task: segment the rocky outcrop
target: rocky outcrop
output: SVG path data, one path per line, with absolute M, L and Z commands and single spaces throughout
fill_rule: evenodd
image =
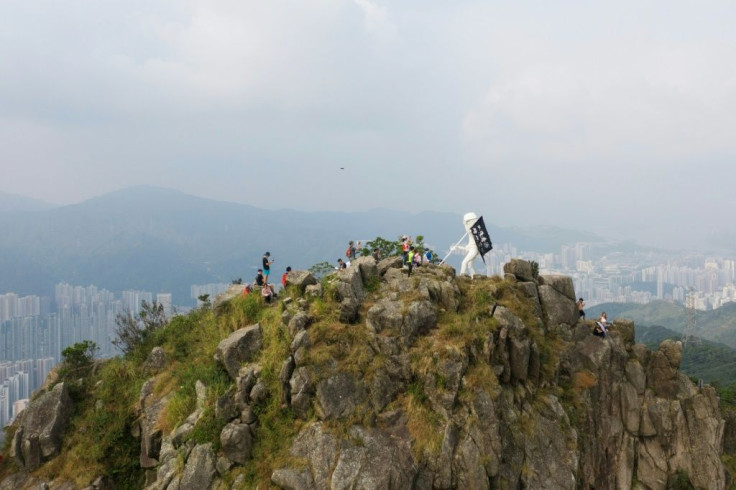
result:
M 18 465 L 29 471 L 35 470 L 43 463 L 51 459 L 59 453 L 65 432 L 73 410 L 73 402 L 69 396 L 67 387 L 65 383 L 59 383 L 50 391 L 43 394 L 35 400 L 22 412 L 21 419 L 12 441 L 11 453 Z
M 218 344 L 215 357 L 220 370 L 210 386 L 195 381 L 196 405 L 191 414 L 172 429 L 163 417 L 175 394 L 157 394 L 153 387 L 164 385 L 169 364 L 163 350 L 152 352 L 142 372 L 157 376 L 144 383 L 138 404 L 139 418 L 133 430 L 140 441 L 140 466 L 146 469 L 146 490 L 250 488 L 274 486 L 286 489 L 360 488 L 473 489 L 509 488 L 662 490 L 679 485 L 721 490 L 729 484 L 721 458 L 724 441 L 736 448 L 733 426 L 726 427 L 714 389 L 696 386 L 679 371 L 682 344 L 665 340 L 654 353 L 634 341 L 634 324 L 616 319 L 606 339 L 591 335 L 592 325 L 578 318 L 571 278 L 559 276 L 533 277 L 531 263 L 515 259 L 505 267 L 505 278 L 457 278 L 450 267 L 422 266 L 407 274 L 395 257 L 379 262 L 365 256 L 316 285 L 302 274 L 294 274 L 289 300 L 276 305 L 279 309 L 261 311 L 263 323 L 238 329 Z M 31 430 L 41 420 L 54 421 L 64 408 L 47 415 L 23 415 L 13 441 L 14 456 L 29 471 L 59 450 L 43 429 Z M 28 475 L 6 479 L 0 486 L 46 484 Z M 271 446 L 278 446 L 266 462 L 253 460 Z M 226 305 L 218 311 L 202 310 L 205 315 L 227 315 L 230 309 Z
M 365 315 L 364 323 L 350 328 L 367 328 L 372 349 L 383 361 L 368 379 L 361 379 L 333 364 L 326 375 L 317 373 L 307 364 L 293 370 L 290 381 L 292 410 L 304 419 L 313 411 L 321 420 L 350 420 L 369 403 L 376 415 L 372 426 L 353 425 L 340 435 L 328 430 L 320 423 L 307 424 L 291 445 L 291 455 L 307 461 L 307 467 L 282 467 L 273 472 L 270 482 L 282 488 L 620 488 L 666 489 L 676 475 L 698 488 L 726 488 L 725 472 L 719 457 L 724 428 L 714 391 L 708 387 L 698 389 L 678 370 L 682 346 L 668 340 L 654 354 L 634 343 L 634 325 L 627 321 L 617 321 L 606 339 L 591 336 L 591 325 L 578 321 L 571 279 L 560 276 L 531 277 L 531 265 L 515 260 L 506 272 L 514 279 L 510 286 L 474 279 L 491 293 L 488 315 L 494 302 L 493 326 L 483 339 L 470 337 L 463 348 L 436 343 L 428 361 L 409 360 L 420 338 L 433 338 L 439 311 L 454 311 L 460 294 L 454 281 L 436 268 L 420 268 L 409 278 L 401 269 L 389 268 L 382 272 L 383 289 Z M 432 432 L 441 436 L 433 450 L 416 453 L 416 415 L 399 410 L 386 411 L 402 393 L 419 390 L 426 415 L 433 421 Z M 360 297 L 353 284 L 359 274 L 345 272 L 340 297 Z M 307 353 L 312 346 L 303 332 L 297 348 Z M 474 374 L 482 365 L 490 366 L 483 383 Z M 516 297 L 505 307 L 503 297 L 511 286 Z
M 293 270 L 288 273 L 286 281 L 286 286 L 287 288 L 291 286 L 296 287 L 299 291 L 304 292 L 307 287 L 311 285 L 316 285 L 317 281 L 313 275 L 309 271 L 297 270 Z
M 252 361 L 260 351 L 262 347 L 262 335 L 260 325 L 256 324 L 238 330 L 219 343 L 216 351 L 215 358 L 225 369 L 232 379 L 236 379 L 241 366 L 244 363 Z

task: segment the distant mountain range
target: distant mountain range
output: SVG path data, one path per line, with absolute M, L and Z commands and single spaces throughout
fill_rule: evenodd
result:
M 595 310 L 588 309 L 591 317 L 596 316 L 602 311 L 606 311 L 609 319 L 624 318 L 635 321 L 637 328 L 642 327 L 662 326 L 679 333 L 683 331 L 687 324 L 687 312 L 684 306 L 660 301 L 655 301 L 644 305 L 627 303 L 607 303 L 595 306 Z M 693 334 L 707 340 L 724 344 L 732 348 L 736 348 L 736 303 L 729 303 L 717 309 L 708 311 L 695 311 L 695 320 L 696 324 Z
M 94 284 L 114 291 L 129 289 L 173 292 L 175 304 L 189 304 L 189 285 L 213 282 L 229 282 L 235 278 L 252 279 L 264 253 L 268 250 L 276 260 L 272 271 L 279 276 L 285 267 L 306 268 L 320 261 L 334 262 L 342 256 L 348 240 L 371 240 L 378 236 L 394 239 L 402 234 L 425 236 L 425 241 L 441 251 L 447 250 L 463 233 L 460 214 L 423 211 L 417 214 L 381 209 L 364 212 L 302 212 L 294 210 L 267 210 L 241 204 L 204 199 L 168 189 L 141 186 L 110 193 L 78 204 L 52 208 L 25 201 L 26 206 L 8 207 L 0 216 L 0 293 L 14 291 L 20 294 L 50 294 L 54 284 L 61 281 L 82 285 Z M 495 243 L 512 243 L 521 250 L 556 253 L 561 245 L 583 241 L 602 241 L 591 233 L 549 227 L 529 228 L 505 228 L 493 225 L 489 216 L 485 218 L 489 232 Z
M 44 201 L 26 197 L 0 191 L 0 213 L 27 212 L 34 212 L 48 210 L 57 206 Z

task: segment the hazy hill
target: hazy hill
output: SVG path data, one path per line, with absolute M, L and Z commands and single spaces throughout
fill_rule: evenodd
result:
M 601 311 L 606 311 L 609 318 L 625 318 L 635 321 L 638 326 L 664 326 L 669 329 L 681 333 L 687 324 L 687 314 L 684 306 L 660 301 L 655 301 L 645 305 L 625 303 L 609 303 L 598 305 L 588 314 L 592 317 L 596 315 Z M 695 312 L 696 325 L 695 334 L 705 339 L 724 344 L 732 348 L 736 348 L 736 303 L 729 303 L 715 310 Z
M 39 200 L 0 191 L 0 213 L 15 212 L 34 212 L 48 210 L 54 208 L 55 205 Z
M 48 294 L 55 283 L 61 281 L 84 285 L 92 284 L 113 290 L 132 289 L 173 292 L 176 304 L 188 303 L 190 283 L 228 282 L 236 278 L 252 279 L 264 252 L 268 250 L 276 260 L 273 274 L 280 274 L 287 265 L 297 268 L 306 268 L 321 261 L 335 262 L 343 253 L 348 239 L 367 240 L 380 236 L 393 239 L 402 234 L 425 234 L 426 242 L 440 249 L 446 249 L 462 235 L 461 215 L 452 213 L 426 212 L 416 214 L 380 209 L 363 212 L 302 212 L 294 210 L 266 210 L 246 205 L 203 199 L 172 190 L 150 187 L 133 187 L 91 199 L 82 203 L 31 214 L 17 212 L 0 214 L 0 291 L 15 291 L 21 294 Z M 555 228 L 506 229 L 492 225 L 493 216 L 485 216 L 488 229 L 495 242 L 512 242 L 519 248 L 555 252 L 562 243 L 596 239 L 594 235 Z

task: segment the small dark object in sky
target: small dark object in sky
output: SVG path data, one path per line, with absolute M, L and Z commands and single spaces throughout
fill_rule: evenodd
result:
M 344 170 L 344 167 L 340 167 L 340 170 Z

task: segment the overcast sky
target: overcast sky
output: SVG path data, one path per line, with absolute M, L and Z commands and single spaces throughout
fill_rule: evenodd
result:
M 377 0 L 188 0 L 66 1 L 0 0 L 0 190 L 66 205 L 131 185 L 146 184 L 175 188 L 195 195 L 271 208 L 363 210 L 378 207 L 407 210 L 474 211 L 501 225 L 561 225 L 659 245 L 704 244 L 710 235 L 733 244 L 736 164 L 736 4 L 732 1 L 608 1 L 604 2 Z

